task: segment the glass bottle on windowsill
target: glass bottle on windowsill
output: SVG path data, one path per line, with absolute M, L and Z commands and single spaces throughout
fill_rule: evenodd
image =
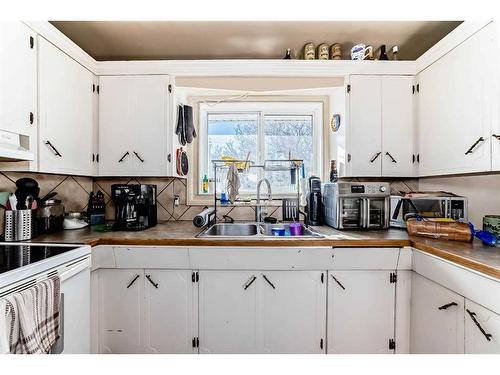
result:
M 330 180 L 330 182 L 332 182 L 333 183 L 338 181 L 338 175 L 336 163 L 336 160 L 331 160 Z

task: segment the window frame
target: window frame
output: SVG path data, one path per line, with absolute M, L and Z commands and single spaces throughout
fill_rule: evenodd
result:
M 265 156 L 265 116 L 271 115 L 284 116 L 312 116 L 312 121 L 313 159 L 311 167 L 311 174 L 323 178 L 323 166 L 324 148 L 323 143 L 324 105 L 324 101 L 255 101 L 236 102 L 199 102 L 199 108 L 198 119 L 199 123 L 198 164 L 197 173 L 201 177 L 208 173 L 211 167 L 208 157 L 208 118 L 210 114 L 240 113 L 241 114 L 257 114 L 257 148 L 258 160 L 253 161 L 260 165 L 264 160 Z M 202 192 L 202 185 L 201 178 L 198 178 L 195 189 L 195 194 L 205 196 Z M 278 192 L 272 196 L 281 197 L 294 196 L 295 193 Z M 255 196 L 255 193 L 241 195 L 250 199 Z

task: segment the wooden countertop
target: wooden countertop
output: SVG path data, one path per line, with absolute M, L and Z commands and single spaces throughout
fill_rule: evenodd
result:
M 484 246 L 479 240 L 469 243 L 450 241 L 435 240 L 422 237 L 409 237 L 405 230 L 397 229 L 366 231 L 339 231 L 326 226 L 314 227 L 317 231 L 325 236 L 324 238 L 304 239 L 254 238 L 236 239 L 198 238 L 194 237 L 201 231 L 188 221 L 180 222 L 165 222 L 147 230 L 134 232 L 97 232 L 89 227 L 75 230 L 68 230 L 52 234 L 38 236 L 32 242 L 70 243 L 87 244 L 92 246 L 101 245 L 126 245 L 161 246 L 244 246 L 248 247 L 319 246 L 348 247 L 394 247 L 411 246 L 422 251 L 496 278 L 500 279 L 500 247 L 492 247 Z

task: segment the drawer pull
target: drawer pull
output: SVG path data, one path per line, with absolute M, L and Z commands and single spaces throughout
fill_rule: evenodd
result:
M 146 277 L 151 284 L 156 288 L 158 288 L 158 283 L 156 283 L 152 280 L 151 275 L 146 275 Z
M 127 286 L 126 288 L 128 289 L 129 288 L 133 285 L 140 276 L 141 275 L 136 275 Z
M 474 150 L 479 143 L 484 141 L 484 139 L 485 138 L 481 137 L 465 152 L 465 156 L 466 155 L 473 153 Z
M 248 283 L 244 285 L 244 290 L 249 289 L 247 288 L 251 286 L 256 279 L 256 276 L 252 276 L 252 278 L 247 282 Z
M 123 162 L 123 161 L 129 154 L 128 150 L 119 160 L 118 162 Z
M 476 313 L 469 311 L 471 310 L 466 309 L 467 312 L 475 324 L 488 341 L 491 341 L 492 334 L 487 333 L 485 331 L 477 320 L 476 317 Z
M 344 290 L 345 290 L 345 288 L 340 282 L 334 275 L 331 275 L 334 281 Z
M 135 151 L 133 151 L 133 152 L 137 158 L 142 162 L 140 163 L 144 163 L 144 159 L 141 158 L 139 154 Z
M 393 163 L 397 163 L 397 162 L 392 155 L 388 152 L 386 152 L 386 155 L 390 158 Z
M 268 284 L 274 289 L 276 289 L 274 284 L 269 280 L 265 274 L 262 274 L 263 277 Z
M 381 152 L 379 152 L 375 154 L 370 161 L 372 163 L 380 156 Z
M 456 306 L 459 305 L 455 302 L 451 302 L 442 306 L 438 307 L 438 310 L 445 310 L 452 306 Z

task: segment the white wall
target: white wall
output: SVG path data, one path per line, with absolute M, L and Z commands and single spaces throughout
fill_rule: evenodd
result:
M 481 229 L 483 216 L 493 214 L 500 215 L 500 174 L 494 174 L 490 175 L 478 175 L 470 176 L 448 177 L 424 178 L 419 179 L 419 191 L 449 191 L 459 195 L 462 195 L 468 198 L 469 218 L 477 229 Z

